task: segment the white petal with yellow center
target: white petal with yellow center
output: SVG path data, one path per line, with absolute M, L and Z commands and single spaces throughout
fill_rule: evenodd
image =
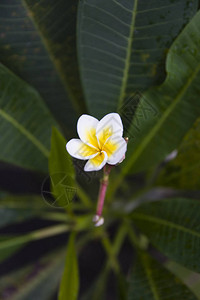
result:
M 120 162 L 122 159 L 127 149 L 127 144 L 123 137 L 117 136 L 113 136 L 115 137 L 110 137 L 104 145 L 103 147 L 103 151 L 104 151 L 107 153 L 108 157 L 107 163 L 113 165 L 114 165 Z
M 108 157 L 105 151 L 102 151 L 97 154 L 99 155 L 97 155 L 93 158 L 89 159 L 89 160 L 86 164 L 84 168 L 84 171 L 97 171 L 103 168 L 107 162 Z
M 123 131 L 123 126 L 120 115 L 116 113 L 109 113 L 98 122 L 96 129 L 96 135 L 98 139 L 100 147 L 101 147 L 104 145 L 108 138 L 116 136 L 122 137 Z
M 89 159 L 94 157 L 99 154 L 98 153 L 96 149 L 87 145 L 84 143 L 79 139 L 72 139 L 67 143 L 66 148 L 67 150 L 70 155 L 76 158 L 84 160 Z
M 80 138 L 83 142 L 90 146 L 98 149 L 99 147 L 96 135 L 96 128 L 99 122 L 97 119 L 91 116 L 84 114 L 78 120 L 77 127 L 77 131 Z

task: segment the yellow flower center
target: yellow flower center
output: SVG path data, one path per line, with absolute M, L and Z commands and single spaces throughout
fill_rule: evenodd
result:
M 97 137 L 95 128 L 88 130 L 87 135 L 87 141 L 90 146 L 90 152 L 88 148 L 87 151 L 87 155 L 89 151 L 91 154 L 99 152 L 97 153 L 99 154 L 95 157 L 97 158 L 101 161 L 104 156 L 104 155 L 102 151 L 105 151 L 109 157 L 115 152 L 118 147 L 118 143 L 110 139 L 113 134 L 113 130 L 112 127 L 104 127 L 98 135 L 98 139 Z M 94 147 L 95 149 L 91 148 Z

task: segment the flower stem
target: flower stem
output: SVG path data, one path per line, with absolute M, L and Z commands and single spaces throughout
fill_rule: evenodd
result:
M 106 165 L 103 170 L 104 170 L 103 180 L 102 178 L 99 191 L 99 193 L 97 205 L 96 215 L 94 219 L 94 221 L 96 224 L 96 226 L 99 226 L 103 224 L 103 219 L 102 217 L 102 222 L 98 223 L 102 214 L 104 203 L 105 198 L 108 184 L 109 182 L 109 175 L 111 170 L 113 166 L 109 165 Z

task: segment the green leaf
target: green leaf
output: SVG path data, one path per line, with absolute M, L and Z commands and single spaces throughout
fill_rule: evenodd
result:
M 197 299 L 192 293 L 178 278 L 173 275 L 162 266 L 153 259 L 146 253 L 140 252 L 138 256 L 137 255 L 137 260 L 134 266 L 130 281 L 130 287 L 128 296 L 128 300 L 159 300 L 174 299 L 193 300 Z
M 165 267 L 176 276 L 182 280 L 190 289 L 196 296 L 198 300 L 199 299 L 200 291 L 200 274 L 192 271 L 186 268 L 181 265 L 174 262 L 175 261 L 169 261 L 169 260 L 165 263 Z
M 0 200 L 0 228 L 16 223 L 22 222 L 35 217 L 42 214 L 47 207 L 47 206 L 42 197 L 29 195 L 31 196 L 18 196 L 8 195 L 8 194 L 1 198 Z
M 108 267 L 103 267 L 103 268 L 98 276 L 92 283 L 88 288 L 88 289 L 85 293 L 81 298 L 81 300 L 92 300 L 90 299 L 100 300 L 105 299 L 106 289 L 108 280 L 109 272 L 110 271 Z
M 20 210 L 5 208 L 6 207 L 2 208 L 0 206 L 0 228 L 1 228 L 14 223 L 21 222 L 34 217 L 35 216 L 34 211 L 28 210 L 29 209 L 24 210 Z
M 200 175 L 200 117 L 194 125 L 185 136 L 178 150 L 178 154 L 176 158 L 167 164 L 159 176 L 156 183 L 158 185 L 167 186 L 184 189 L 190 189 L 194 190 L 200 188 L 200 180 L 199 182 Z
M 0 263 L 2 262 L 11 256 L 20 249 L 21 249 L 22 245 L 16 245 L 12 246 L 6 249 L 0 250 Z M 0 245 L 1 243 L 1 242 L 6 240 L 5 237 L 1 237 L 0 235 Z
M 26 221 L 39 215 L 48 207 L 44 202 L 41 197 L 33 196 L 20 196 L 4 195 L 0 201 L 0 228 L 6 227 L 6 226 Z M 16 252 L 22 247 L 24 243 L 16 243 L 15 244 L 16 240 L 14 236 L 10 237 L 0 236 L 0 262 L 6 259 L 12 255 Z M 8 247 L 3 247 L 1 250 L 2 244 L 8 243 Z M 9 239 L 13 241 L 10 244 L 8 241 Z
M 199 221 L 200 215 L 200 204 L 199 200 L 179 198 L 170 198 L 172 199 L 160 200 L 162 201 L 148 204 L 144 204 L 133 212 L 132 215 L 134 222 L 141 231 L 143 233 L 148 237 L 152 244 L 171 259 L 190 269 L 200 273 L 200 258 L 199 254 L 200 250 L 200 225 Z
M 62 272 L 64 255 L 63 250 L 57 251 L 46 256 L 30 265 L 25 267 L 21 269 L 8 274 L 1 279 L 0 288 L 0 295 L 1 299 L 4 299 L 3 296 L 7 290 L 11 290 L 11 295 L 9 295 L 9 299 L 16 300 L 34 300 L 36 299 L 49 300 L 49 297 L 54 293 L 56 289 Z
M 170 49 L 167 58 L 167 71 L 168 75 L 166 80 L 162 86 L 152 89 L 143 96 L 135 116 L 130 131 L 131 140 L 128 147 L 127 157 L 122 171 L 123 175 L 132 172 L 140 171 L 154 165 L 162 160 L 168 154 L 178 146 L 185 134 L 192 126 L 194 122 L 200 114 L 200 107 L 199 96 L 200 88 L 199 84 L 200 78 L 200 53 L 198 50 L 200 46 L 200 13 L 199 11 L 175 41 Z
M 12 209 L 18 211 L 22 210 L 23 211 L 28 211 L 32 210 L 32 213 L 37 213 L 42 211 L 48 208 L 41 196 L 31 195 L 20 195 L 20 196 L 9 194 L 4 194 L 6 195 L 1 198 L 0 196 L 0 209 Z
M 81 112 L 81 109 L 84 109 L 84 105 L 82 91 L 79 76 L 78 64 L 76 50 L 76 26 L 77 10 L 78 0 L 70 0 L 68 1 L 62 0 L 55 4 L 54 0 L 46 0 L 36 4 L 34 0 L 25 0 L 25 1 L 35 23 L 41 33 L 47 48 L 63 82 L 66 87 L 69 94 L 76 105 L 77 111 Z
M 33 241 L 42 239 L 50 237 L 54 235 L 61 234 L 69 230 L 67 226 L 65 225 L 55 225 L 57 226 L 52 226 L 48 228 L 45 228 L 30 232 L 24 235 L 17 236 L 11 235 L 1 235 L 0 238 L 0 262 L 6 259 L 10 256 L 12 255 L 26 244 Z
M 41 229 L 30 232 L 24 235 L 14 236 L 1 236 L 0 251 L 2 251 L 3 252 L 12 248 L 19 247 L 29 242 L 42 239 L 51 237 L 52 236 L 62 234 L 68 231 L 69 231 L 69 227 L 66 225 L 54 225 L 56 226 L 52 226 L 45 228 Z
M 74 300 L 78 299 L 79 283 L 78 263 L 77 260 L 75 247 L 74 242 L 75 244 L 75 236 L 72 234 L 69 240 L 67 249 L 67 253 L 64 271 L 60 285 L 58 300 L 65 300 L 67 299 Z
M 78 46 L 82 79 L 84 90 L 89 111 L 97 117 L 101 117 L 107 113 L 121 108 L 123 101 L 139 91 L 142 92 L 151 86 L 160 83 L 164 78 L 164 60 L 168 49 L 176 36 L 197 10 L 198 1 L 177 0 L 173 1 L 169 0 L 145 1 L 132 0 L 128 1 L 120 0 L 113 0 L 109 1 L 105 0 L 84 0 L 80 2 L 79 13 Z
M 76 13 L 78 1 L 70 1 L 60 0 L 58 3 L 52 0 L 48 0 L 37 2 L 29 0 L 22 1 L 11 0 L 0 5 L 0 25 L 1 29 L 0 46 L 1 61 L 14 72 L 36 88 L 40 93 L 54 115 L 62 124 L 70 130 L 76 117 L 72 105 L 68 99 L 67 94 L 79 110 L 79 113 L 84 104 L 79 81 L 78 68 L 76 53 Z M 58 76 L 57 71 L 61 77 Z
M 51 127 L 56 125 L 55 121 L 43 103 L 41 98 L 37 92 L 27 84 L 12 73 L 5 67 L 0 64 L 0 120 L 1 124 L 0 129 L 0 160 L 17 165 L 21 167 L 47 172 L 47 159 L 49 155 Z
M 51 150 L 49 158 L 49 172 L 51 180 L 51 187 L 52 193 L 55 199 L 53 203 L 54 206 L 59 206 L 63 207 L 69 204 L 72 200 L 76 193 L 75 171 L 73 165 L 71 157 L 66 150 L 66 141 L 64 138 L 56 128 L 53 128 L 52 132 L 51 145 Z

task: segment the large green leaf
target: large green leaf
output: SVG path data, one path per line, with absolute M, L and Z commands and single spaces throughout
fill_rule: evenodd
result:
M 161 185 L 167 186 L 171 186 L 176 188 L 189 189 L 200 189 L 200 179 L 199 181 L 200 175 L 200 118 L 195 123 L 191 130 L 187 133 L 178 149 L 178 154 L 175 159 L 165 166 L 157 180 L 156 184 Z
M 151 86 L 157 84 L 164 79 L 164 59 L 169 47 L 174 39 L 183 27 L 194 14 L 197 9 L 198 1 L 176 0 L 166 0 L 148 1 L 132 0 L 128 1 L 120 0 L 84 0 L 80 2 L 79 15 L 79 52 L 82 80 L 89 110 L 95 116 L 100 117 L 111 111 L 115 111 L 122 106 L 124 99 L 129 97 L 136 92 L 141 92 Z
M 0 160 L 26 168 L 42 171 L 47 171 L 49 151 L 50 145 L 51 127 L 56 125 L 55 121 L 44 104 L 38 93 L 26 83 L 17 77 L 1 64 L 0 65 L 0 124 L 1 122 L 0 131 Z
M 18 75 L 31 84 L 39 91 L 54 115 L 60 122 L 70 130 L 72 127 L 75 116 L 72 106 L 68 99 L 67 93 L 80 112 L 83 106 L 83 102 L 79 80 L 77 59 L 76 56 L 76 22 L 77 0 L 60 0 L 56 2 L 52 0 L 35 1 L 31 0 L 20 1 L 16 0 L 6 1 L 2 0 L 0 4 L 0 25 L 1 29 L 0 46 L 1 62 L 3 63 Z M 65 88 L 68 90 L 66 95 Z M 60 76 L 57 75 L 57 70 Z
M 75 240 L 75 236 L 72 234 L 69 241 L 67 249 L 67 253 L 64 271 L 60 285 L 58 300 L 65 300 L 67 299 L 74 300 L 78 299 L 79 283 L 78 264 L 76 254 L 75 246 L 74 244 Z
M 11 300 L 34 300 L 36 299 L 49 300 L 49 298 L 55 291 L 59 282 L 60 277 L 63 269 L 63 264 L 64 256 L 63 249 L 59 250 L 46 256 L 37 261 L 32 264 L 21 269 L 8 274 L 1 279 L 0 288 L 0 297 L 2 300 L 6 299 L 6 291 L 10 291 L 9 298 Z
M 200 217 L 200 203 L 198 200 L 179 198 L 172 198 L 148 204 L 144 204 L 133 212 L 132 217 L 135 223 L 138 227 L 150 240 L 157 248 L 170 258 L 175 261 L 194 271 L 200 272 L 200 258 L 199 254 L 200 250 L 200 225 L 199 221 Z
M 129 291 L 128 300 L 167 300 L 178 299 L 189 300 L 193 300 L 197 299 L 192 293 L 178 278 L 173 275 L 153 259 L 149 255 L 142 252 L 137 256 L 137 260 L 134 266 L 130 281 L 130 286 Z
M 126 157 L 123 163 L 122 171 L 112 188 L 114 190 L 126 174 L 144 170 L 154 165 L 159 162 L 168 154 L 173 150 L 178 147 L 185 134 L 192 126 L 194 122 L 200 115 L 200 101 L 199 99 L 200 87 L 199 83 L 200 79 L 200 54 L 199 50 L 200 44 L 200 13 L 199 11 L 175 41 L 170 49 L 167 58 L 167 71 L 168 75 L 166 81 L 159 87 L 153 88 L 143 95 L 135 115 L 134 120 L 129 132 L 130 140 L 128 144 L 128 149 Z
M 52 193 L 54 197 L 55 201 L 53 201 L 52 205 L 57 206 L 64 207 L 68 205 L 76 194 L 75 169 L 74 171 L 73 163 L 71 157 L 66 150 L 66 141 L 59 131 L 54 127 L 52 131 L 51 146 L 51 150 L 49 158 L 49 172 L 51 181 L 51 185 Z

